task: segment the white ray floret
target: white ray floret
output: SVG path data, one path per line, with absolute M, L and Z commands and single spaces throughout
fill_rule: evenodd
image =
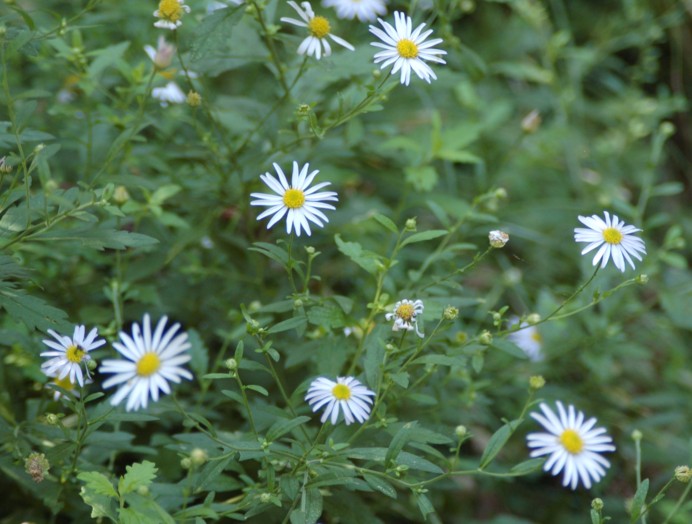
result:
M 289 235 L 293 229 L 298 237 L 303 229 L 309 237 L 311 233 L 309 221 L 323 228 L 328 219 L 321 209 L 335 210 L 334 206 L 325 202 L 330 201 L 338 201 L 337 193 L 332 191 L 316 192 L 322 188 L 328 186 L 331 182 L 323 182 L 310 187 L 319 170 L 309 171 L 309 162 L 301 168 L 294 160 L 290 186 L 280 166 L 274 162 L 273 166 L 278 176 L 278 180 L 268 172 L 260 176 L 261 180 L 276 194 L 258 193 L 252 193 L 251 197 L 257 199 L 250 202 L 252 206 L 264 206 L 268 208 L 258 216 L 258 221 L 273 214 L 267 226 L 267 230 L 275 224 L 286 215 L 286 230 Z
M 49 329 L 48 333 L 56 340 L 47 339 L 42 342 L 52 350 L 43 352 L 39 356 L 52 357 L 41 365 L 42 371 L 50 377 L 54 377 L 59 380 L 68 379 L 70 383 L 84 386 L 84 378 L 81 367 L 85 364 L 85 371 L 88 377 L 87 363 L 91 358 L 87 352 L 105 345 L 106 341 L 98 338 L 98 331 L 95 327 L 85 336 L 85 325 L 76 325 L 72 337 L 61 335 Z
M 386 14 L 386 0 L 323 0 L 322 5 L 325 7 L 331 7 L 335 8 L 338 18 L 343 19 L 352 19 L 357 18 L 362 22 L 373 22 L 377 19 L 378 15 L 382 15 Z
M 167 317 L 162 317 L 152 334 L 150 317 L 146 313 L 143 320 L 143 329 L 135 322 L 132 327 L 132 336 L 122 331 L 119 335 L 121 342 L 117 342 L 112 345 L 125 359 L 117 360 L 104 360 L 100 368 L 100 373 L 110 373 L 114 374 L 103 383 L 104 388 L 120 386 L 111 399 L 111 405 L 117 405 L 127 397 L 126 410 L 130 411 L 148 407 L 149 398 L 156 403 L 159 399 L 159 391 L 168 394 L 172 391 L 168 382 L 180 383 L 182 378 L 193 379 L 192 374 L 181 366 L 189 361 L 191 357 L 188 352 L 191 346 L 186 332 L 177 333 L 181 325 L 177 323 L 166 330 Z
M 537 327 L 526 322 L 521 322 L 519 331 L 511 332 L 508 336 L 509 340 L 518 346 L 526 355 L 530 360 L 535 362 L 543 360 L 542 348 L 543 344 L 543 339 Z M 520 322 L 518 317 L 512 317 L 509 324 L 510 328 Z
M 527 435 L 527 444 L 532 450 L 530 457 L 548 456 L 543 468 L 555 476 L 563 472 L 562 486 L 575 490 L 580 482 L 588 489 L 595 483 L 601 480 L 610 464 L 600 453 L 616 450 L 611 437 L 607 435 L 605 428 L 594 428 L 597 421 L 594 417 L 585 421 L 585 415 L 570 404 L 566 411 L 560 401 L 556 402 L 558 410 L 558 416 L 544 403 L 540 404 L 541 413 L 531 413 L 531 417 L 541 424 L 548 433 L 531 433 Z
M 392 312 L 385 314 L 386 321 L 394 321 L 392 328 L 393 331 L 405 330 L 410 331 L 415 329 L 417 335 L 422 338 L 424 335 L 420 332 L 417 321 L 417 316 L 423 313 L 424 307 L 422 300 L 413 300 L 404 299 L 397 302 L 394 306 Z
M 617 215 L 610 216 L 608 212 L 604 210 L 605 220 L 595 214 L 590 217 L 578 216 L 579 221 L 588 228 L 574 228 L 574 238 L 576 242 L 585 242 L 589 244 L 581 251 L 582 256 L 598 248 L 593 261 L 594 267 L 600 262 L 603 269 L 611 258 L 613 263 L 621 272 L 625 272 L 625 260 L 635 270 L 635 266 L 632 257 L 642 261 L 641 255 L 646 253 L 644 240 L 632 234 L 643 230 L 631 225 L 626 225 L 624 221 L 620 221 Z
M 190 7 L 185 4 L 185 0 L 161 0 L 157 9 L 153 14 L 158 20 L 154 24 L 155 27 L 172 30 L 175 30 L 182 25 L 181 19 L 184 13 L 190 13 Z
M 288 17 L 282 17 L 281 21 L 301 27 L 307 28 L 309 34 L 302 42 L 298 48 L 297 53 L 302 55 L 313 56 L 318 60 L 323 56 L 329 56 L 332 50 L 328 40 L 329 39 L 347 49 L 353 51 L 354 47 L 349 43 L 343 39 L 331 33 L 331 27 L 329 21 L 324 17 L 320 16 L 316 16 L 311 6 L 310 2 L 303 2 L 299 5 L 293 1 L 287 2 L 297 13 L 301 20 Z
M 347 426 L 356 421 L 364 423 L 369 417 L 375 394 L 354 377 L 337 377 L 336 382 L 324 377 L 319 377 L 311 383 L 305 398 L 314 412 L 316 412 L 324 407 L 324 412 L 321 418 L 322 424 L 329 419 L 334 426 L 337 422 L 341 410 Z

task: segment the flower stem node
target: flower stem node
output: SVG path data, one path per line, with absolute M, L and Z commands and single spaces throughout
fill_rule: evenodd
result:
M 683 465 L 684 466 L 679 466 L 675 468 L 675 474 L 674 472 L 675 479 L 682 483 L 689 483 L 692 478 L 692 471 L 689 466 Z
M 502 231 L 498 230 L 494 230 L 489 232 L 488 236 L 489 240 L 489 243 L 492 247 L 497 249 L 502 248 L 506 245 L 509 240 L 509 235 Z
M 459 312 L 458 308 L 452 306 L 448 306 L 444 309 L 443 313 L 443 317 L 445 320 L 452 321 L 456 320 L 458 318 Z
M 643 437 L 643 433 L 640 430 L 636 429 L 634 430 L 633 430 L 631 434 L 631 438 L 635 441 L 641 441 Z
M 414 217 L 406 220 L 405 225 L 405 230 L 409 232 L 415 232 L 417 228 L 417 222 L 416 217 Z
M 493 336 L 492 335 L 489 331 L 485 330 L 479 335 L 479 342 L 483 345 L 487 346 L 492 344 L 493 340 Z
M 544 387 L 546 383 L 545 378 L 539 375 L 535 375 L 537 376 L 531 376 L 529 380 L 529 385 L 531 389 L 535 391 L 540 389 Z
M 595 511 L 600 511 L 604 508 L 604 504 L 601 498 L 596 498 L 592 500 L 591 505 L 592 509 L 597 510 Z

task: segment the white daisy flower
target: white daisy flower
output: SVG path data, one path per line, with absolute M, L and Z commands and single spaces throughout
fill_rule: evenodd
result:
M 597 421 L 595 417 L 584 422 L 584 414 L 575 410 L 574 406 L 569 405 L 567 413 L 559 400 L 557 406 L 560 418 L 544 403 L 539 404 L 543 414 L 531 413 L 531 417 L 540 423 L 549 433 L 531 433 L 527 435 L 527 443 L 530 448 L 536 448 L 531 452 L 530 457 L 549 456 L 543 467 L 544 471 L 549 471 L 555 476 L 564 470 L 563 485 L 575 490 L 580 480 L 587 489 L 606 475 L 606 469 L 610 467 L 610 462 L 599 454 L 617 449 L 612 444 L 612 438 L 607 435 L 604 428 L 593 428 Z
M 508 335 L 509 340 L 519 347 L 526 355 L 530 360 L 535 362 L 543 360 L 542 348 L 543 344 L 543 340 L 537 326 L 530 324 L 526 322 L 522 322 L 518 331 L 513 332 Z M 510 320 L 509 327 L 515 326 L 519 321 L 518 317 L 514 317 Z
M 323 0 L 322 5 L 325 7 L 334 7 L 338 18 L 343 19 L 353 19 L 357 17 L 361 22 L 372 22 L 376 20 L 378 15 L 382 15 L 386 14 L 386 0 Z
M 47 332 L 57 340 L 43 340 L 44 344 L 53 350 L 39 354 L 43 357 L 53 357 L 41 365 L 42 370 L 48 377 L 56 377 L 60 380 L 68 378 L 71 383 L 79 383 L 80 387 L 84 385 L 84 379 L 80 364 L 85 363 L 85 373 L 89 376 L 86 364 L 90 359 L 88 352 L 104 345 L 107 341 L 97 338 L 98 332 L 97 328 L 93 328 L 85 338 L 85 325 L 76 325 L 72 337 L 61 335 L 50 329 Z
M 112 405 L 118 405 L 125 397 L 129 397 L 126 406 L 127 411 L 136 410 L 141 407 L 147 408 L 149 397 L 155 402 L 159 400 L 159 390 L 168 395 L 171 391 L 168 381 L 179 383 L 181 378 L 192 379 L 192 374 L 181 366 L 192 358 L 186 351 L 191 347 L 186 331 L 177 334 L 180 324 L 176 323 L 165 332 L 167 317 L 161 318 L 152 334 L 149 314 L 145 314 L 143 321 L 143 332 L 137 323 L 133 323 L 131 336 L 121 331 L 119 335 L 122 342 L 113 342 L 113 346 L 126 360 L 105 360 L 100 367 L 100 372 L 116 374 L 103 383 L 104 389 L 118 384 L 120 387 L 111 400 Z
M 172 30 L 175 30 L 182 25 L 181 19 L 184 13 L 190 13 L 190 7 L 185 4 L 185 0 L 160 0 L 158 8 L 152 15 L 160 19 L 154 23 L 155 27 Z
M 391 74 L 395 74 L 401 69 L 401 84 L 409 85 L 412 70 L 422 79 L 429 83 L 437 78 L 434 72 L 423 60 L 443 64 L 447 63 L 438 55 L 445 55 L 446 51 L 431 48 L 443 41 L 440 37 L 426 42 L 426 38 L 432 33 L 432 28 L 422 33 L 425 23 L 421 24 L 412 32 L 412 19 L 403 13 L 394 11 L 395 27 L 379 18 L 378 19 L 384 30 L 371 25 L 368 30 L 383 42 L 373 42 L 371 45 L 385 49 L 373 55 L 375 64 L 382 62 L 381 69 L 393 64 Z
M 594 266 L 601 262 L 601 268 L 605 267 L 611 257 L 614 264 L 621 272 L 625 272 L 625 259 L 634 270 L 636 268 L 631 257 L 642 260 L 640 254 L 646 254 L 645 245 L 643 240 L 631 234 L 642 230 L 631 225 L 627 225 L 615 215 L 611 218 L 608 212 L 604 210 L 605 221 L 595 214 L 590 217 L 578 216 L 579 221 L 589 228 L 574 228 L 574 238 L 576 242 L 586 242 L 590 243 L 581 251 L 582 255 L 600 247 L 593 260 Z
M 362 423 L 368 419 L 375 394 L 355 378 L 351 377 L 338 377 L 336 382 L 320 376 L 311 383 L 305 398 L 315 413 L 326 405 L 324 412 L 320 420 L 324 424 L 331 416 L 331 424 L 336 425 L 340 409 L 343 411 L 345 423 L 349 425 L 355 421 Z
M 170 66 L 171 63 L 176 51 L 175 45 L 168 43 L 163 36 L 159 36 L 156 49 L 149 45 L 144 46 L 144 50 L 154 64 L 157 69 L 163 70 Z
M 152 95 L 155 99 L 159 100 L 162 107 L 167 107 L 170 103 L 179 104 L 185 102 L 187 98 L 186 94 L 181 89 L 176 83 L 171 81 L 164 87 L 159 87 L 152 89 Z
M 279 165 L 275 163 L 273 165 L 279 177 L 279 181 L 269 173 L 259 176 L 262 180 L 276 195 L 261 193 L 252 193 L 251 197 L 258 199 L 251 201 L 251 205 L 269 207 L 256 218 L 260 220 L 270 215 L 274 215 L 266 226 L 268 230 L 285 215 L 287 215 L 286 225 L 288 235 L 294 228 L 299 237 L 303 228 L 310 237 L 311 232 L 308 220 L 324 228 L 323 221 L 328 223 L 328 219 L 320 209 L 336 209 L 325 201 L 338 201 L 337 193 L 332 191 L 315 192 L 324 187 L 330 185 L 330 182 L 323 182 L 308 189 L 319 170 L 314 170 L 308 174 L 309 162 L 300 169 L 298 163 L 294 160 L 291 184 L 289 185 L 285 175 Z
M 404 299 L 397 302 L 394 306 L 393 311 L 384 315 L 387 321 L 395 320 L 392 329 L 394 331 L 405 330 L 410 331 L 415 329 L 416 333 L 419 337 L 423 338 L 424 336 L 419 330 L 417 322 L 417 316 L 423 313 L 424 305 L 421 300 L 413 300 Z
M 312 56 L 319 60 L 323 54 L 328 57 L 331 53 L 331 47 L 327 39 L 327 37 L 342 46 L 352 51 L 355 50 L 353 46 L 341 38 L 331 34 L 331 28 L 328 20 L 321 16 L 316 16 L 309 2 L 301 2 L 302 9 L 295 1 L 289 1 L 288 3 L 298 14 L 302 20 L 298 20 L 286 17 L 282 17 L 280 21 L 289 23 L 301 27 L 308 28 L 309 36 L 305 38 L 298 48 L 297 53 Z

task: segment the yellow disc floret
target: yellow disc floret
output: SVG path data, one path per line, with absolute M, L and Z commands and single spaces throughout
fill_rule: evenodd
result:
M 291 209 L 295 209 L 299 208 L 303 206 L 305 202 L 305 196 L 302 190 L 292 188 L 285 191 L 283 198 L 284 205 Z
M 316 16 L 308 22 L 308 30 L 310 31 L 311 35 L 321 39 L 326 37 L 330 32 L 330 25 L 327 19 L 320 16 Z
M 559 439 L 564 448 L 571 454 L 575 455 L 582 451 L 584 444 L 583 440 L 576 430 L 571 429 L 567 429 L 560 435 Z
M 413 305 L 406 303 L 408 304 L 403 304 L 399 306 L 396 310 L 396 316 L 406 321 L 411 321 L 415 313 Z
M 530 336 L 530 338 L 534 341 L 538 343 L 542 343 L 542 337 L 540 333 L 536 330 Z
M 182 18 L 183 10 L 179 0 L 161 0 L 159 4 L 159 9 L 160 17 L 164 19 L 172 22 L 176 22 Z
M 335 398 L 339 400 L 349 400 L 351 397 L 351 390 L 347 385 L 343 384 L 336 384 L 332 390 L 332 393 Z
M 69 362 L 76 363 L 80 363 L 83 359 L 86 354 L 86 352 L 79 347 L 75 345 L 71 345 L 65 350 L 66 357 Z
M 69 379 L 69 375 L 61 379 L 57 378 L 56 377 L 53 381 L 56 386 L 58 386 L 63 389 L 70 391 L 74 389 L 74 385 Z
M 397 44 L 397 51 L 400 56 L 407 59 L 412 59 L 417 57 L 419 52 L 418 47 L 414 42 L 408 39 L 401 39 Z
M 136 371 L 139 376 L 147 377 L 152 375 L 158 371 L 160 367 L 161 363 L 159 356 L 155 352 L 150 352 L 143 355 L 138 361 L 136 365 Z
M 605 229 L 602 234 L 605 242 L 611 244 L 620 244 L 622 240 L 623 236 L 621 232 L 618 229 L 610 227 Z

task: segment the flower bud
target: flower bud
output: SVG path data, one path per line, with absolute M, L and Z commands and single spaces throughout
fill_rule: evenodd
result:
M 467 432 L 467 428 L 463 425 L 458 425 L 455 429 L 454 431 L 457 438 L 461 440 L 462 439 L 466 436 Z
M 188 470 L 190 469 L 192 465 L 192 461 L 189 457 L 185 457 L 181 459 L 180 464 L 182 469 Z
M 406 219 L 405 226 L 406 231 L 416 231 L 417 225 L 417 221 L 415 217 L 413 218 Z
M 310 246 L 306 246 L 305 249 L 305 250 L 308 255 L 312 255 L 315 254 L 316 251 L 314 247 Z
M 675 467 L 675 471 L 674 475 L 677 480 L 682 483 L 689 483 L 692 478 L 692 470 L 688 466 L 685 465 L 681 466 Z
M 642 274 L 636 277 L 636 282 L 639 284 L 643 284 L 641 285 L 648 283 L 649 279 L 648 275 L 646 274 Z
M 604 508 L 604 504 L 601 498 L 596 498 L 592 500 L 591 505 L 592 509 L 597 510 L 595 511 L 600 511 Z
M 526 319 L 527 323 L 531 324 L 531 325 L 539 323 L 541 321 L 541 317 L 540 314 L 535 313 L 531 313 L 533 314 L 528 315 Z
M 509 240 L 509 235 L 506 233 L 499 230 L 490 231 L 488 236 L 490 245 L 494 248 L 500 248 L 504 247 Z
M 188 105 L 192 107 L 198 107 L 201 105 L 202 99 L 201 95 L 197 92 L 193 90 L 190 90 L 187 95 L 187 96 L 186 100 Z
M 631 438 L 635 441 L 641 441 L 643 437 L 643 435 L 641 431 L 637 429 L 635 429 L 631 434 Z
M 545 377 L 539 376 L 541 375 L 537 375 L 535 376 L 531 376 L 529 380 L 529 385 L 532 390 L 538 390 L 544 387 L 546 382 L 544 378 Z
M 535 109 L 529 113 L 522 119 L 521 126 L 523 131 L 528 134 L 533 133 L 538 130 L 541 124 L 542 120 L 539 111 Z
M 13 166 L 10 165 L 6 163 L 6 156 L 2 156 L 4 157 L 0 157 L 0 174 L 8 174 L 13 170 Z
M 113 195 L 113 199 L 115 203 L 121 205 L 128 201 L 130 197 L 129 193 L 125 186 L 120 185 L 115 188 Z
M 195 448 L 191 451 L 190 456 L 191 464 L 197 467 L 202 465 L 207 462 L 208 458 L 208 454 L 207 454 L 206 450 L 199 448 Z
M 235 358 L 230 358 L 225 361 L 225 365 L 226 367 L 229 371 L 233 371 L 237 370 L 238 366 L 238 364 Z
M 58 425 L 60 421 L 60 417 L 56 414 L 52 413 L 49 413 L 45 415 L 45 417 L 46 423 L 50 425 Z
M 458 316 L 459 312 L 458 308 L 452 306 L 448 306 L 443 310 L 443 315 L 444 319 L 452 321 L 456 319 Z
M 271 502 L 272 497 L 270 493 L 264 492 L 259 495 L 260 502 L 266 504 Z
M 489 331 L 485 330 L 479 335 L 479 342 L 484 345 L 488 345 L 492 344 L 493 338 L 492 334 Z

